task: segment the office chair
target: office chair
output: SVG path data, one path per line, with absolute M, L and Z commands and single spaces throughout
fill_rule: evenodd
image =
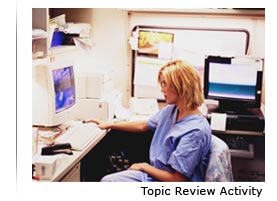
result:
M 206 172 L 206 176 L 205 181 L 210 182 L 229 182 L 233 181 L 233 175 L 232 168 L 230 151 L 228 146 L 224 141 L 217 137 L 213 135 L 212 136 L 212 140 L 210 158 Z

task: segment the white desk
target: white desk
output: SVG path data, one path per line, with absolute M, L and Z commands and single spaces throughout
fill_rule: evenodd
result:
M 69 172 L 77 165 L 79 164 L 79 163 L 82 159 L 92 148 L 96 146 L 99 141 L 110 131 L 106 130 L 102 130 L 104 131 L 90 143 L 84 150 L 80 151 L 73 151 L 73 155 L 67 155 L 64 157 L 58 159 L 56 169 L 52 178 L 51 179 L 47 179 L 41 180 L 39 181 L 51 181 L 53 182 L 58 181 L 62 181 L 64 177 L 66 177 Z M 39 153 L 37 154 L 40 154 L 40 150 Z

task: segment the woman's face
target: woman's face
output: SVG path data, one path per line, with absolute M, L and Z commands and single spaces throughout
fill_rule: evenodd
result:
M 164 78 L 162 78 L 161 85 L 161 92 L 163 93 L 167 104 L 176 104 L 178 101 L 179 97 L 174 89 L 169 87 Z

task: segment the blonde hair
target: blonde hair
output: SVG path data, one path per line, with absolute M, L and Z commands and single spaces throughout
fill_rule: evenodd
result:
M 197 108 L 199 106 L 204 102 L 203 90 L 201 85 L 201 81 L 199 75 L 199 74 L 194 68 L 194 67 L 189 64 L 185 62 L 180 60 L 178 60 L 170 62 L 162 67 L 159 71 L 158 76 L 158 80 L 159 84 L 161 84 L 163 80 L 161 79 L 163 78 L 167 84 L 168 87 L 175 90 L 178 96 L 185 99 L 184 104 L 186 104 L 185 107 L 192 110 Z

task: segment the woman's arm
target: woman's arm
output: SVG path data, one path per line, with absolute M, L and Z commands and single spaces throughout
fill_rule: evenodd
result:
M 176 171 L 174 172 L 170 172 L 156 168 L 147 163 L 136 163 L 132 165 L 131 165 L 129 169 L 134 170 L 138 170 L 142 171 L 146 173 L 157 180 L 167 182 L 175 182 L 188 181 L 190 180 L 180 173 Z
M 147 121 L 142 121 L 128 122 L 110 123 L 97 120 L 90 120 L 85 122 L 89 123 L 92 122 L 97 124 L 99 128 L 104 129 L 109 129 L 125 131 L 132 132 L 141 132 L 148 131 L 149 129 L 147 125 Z

